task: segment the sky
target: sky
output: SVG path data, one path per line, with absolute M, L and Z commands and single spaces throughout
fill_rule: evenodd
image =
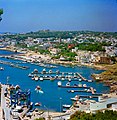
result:
M 75 30 L 79 30 L 77 31 L 84 30 L 96 31 L 111 32 L 117 32 L 117 0 L 0 0 L 0 8 L 3 8 L 4 12 L 2 16 L 2 20 L 0 23 L 0 32 L 26 32 L 42 30 L 50 29 L 51 30 L 70 30 L 68 31 Z

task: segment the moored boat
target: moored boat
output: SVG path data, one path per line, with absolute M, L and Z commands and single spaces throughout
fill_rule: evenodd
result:
M 65 104 L 61 106 L 65 107 L 63 108 L 70 108 L 72 106 L 70 105 Z
M 61 80 L 60 82 L 59 80 L 57 84 L 59 85 L 57 86 L 59 86 L 63 85 L 62 84 Z
M 66 86 L 70 86 L 70 82 L 68 82 L 67 81 Z
M 39 102 L 35 103 L 35 106 L 41 106 L 41 104 L 42 103 Z

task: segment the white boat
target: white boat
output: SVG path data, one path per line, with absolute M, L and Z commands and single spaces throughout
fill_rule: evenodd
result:
M 79 100 L 79 96 L 77 95 L 73 98 L 70 98 L 72 99 L 70 100 L 77 101 Z
M 82 79 L 79 79 L 79 81 L 82 81 Z
M 41 90 L 37 91 L 42 94 L 45 93 Z
M 0 67 L 1 72 L 3 70 L 5 69 L 2 67 Z
M 32 77 L 32 74 L 27 75 L 30 77 Z
M 93 82 L 93 80 L 88 80 L 88 82 Z
M 59 80 L 57 84 L 59 85 L 57 86 L 59 86 L 63 85 L 62 84 L 61 80 L 60 82 Z
M 72 106 L 70 105 L 64 104 L 63 107 L 66 108 L 70 108 Z
M 78 84 L 79 87 L 82 87 L 82 84 Z
M 65 80 L 65 78 L 61 78 L 61 80 Z
M 34 69 L 34 73 L 38 73 L 38 70 L 36 69 Z
M 87 87 L 87 85 L 85 84 L 83 84 L 83 87 Z
M 38 81 L 38 79 L 39 79 L 37 75 L 36 77 L 35 75 L 34 80 Z
M 41 103 L 37 102 L 39 103 L 35 103 L 35 106 L 41 106 Z
M 34 89 L 37 90 L 41 90 L 41 88 L 42 87 L 38 86 Z
M 52 72 L 52 70 L 49 70 L 50 75 Z
M 71 79 L 69 77 L 68 81 L 71 82 Z
M 68 82 L 67 81 L 66 86 L 70 86 L 70 82 Z
M 42 91 L 40 86 L 37 86 L 35 89 L 36 92 L 39 93 L 43 94 L 45 92 Z
M 40 81 L 43 81 L 43 77 L 40 77 Z
M 71 90 L 72 93 L 74 93 L 74 90 Z
M 46 69 L 44 68 L 42 71 L 43 74 L 46 73 Z

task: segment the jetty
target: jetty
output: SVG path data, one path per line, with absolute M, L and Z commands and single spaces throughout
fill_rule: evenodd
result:
M 21 69 L 29 69 L 29 67 L 28 66 L 24 66 L 17 64 L 11 62 L 5 61 L 0 60 L 0 64 L 2 64 L 9 65 L 9 66 Z
M 84 87 L 86 86 L 64 86 L 62 85 L 57 87 L 66 88 L 85 88 L 89 89 L 91 87 L 89 86 Z
M 87 79 L 83 77 L 80 73 L 77 73 L 77 74 L 82 80 L 87 81 Z

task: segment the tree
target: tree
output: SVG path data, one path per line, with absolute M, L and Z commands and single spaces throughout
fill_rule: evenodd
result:
M 0 9 L 0 22 L 2 20 L 1 16 L 3 13 L 3 9 Z
M 71 116 L 69 120 L 117 120 L 116 115 L 117 117 L 117 111 L 107 110 L 104 112 L 100 112 L 100 111 L 95 114 L 92 114 L 83 112 L 77 111 L 72 115 Z

